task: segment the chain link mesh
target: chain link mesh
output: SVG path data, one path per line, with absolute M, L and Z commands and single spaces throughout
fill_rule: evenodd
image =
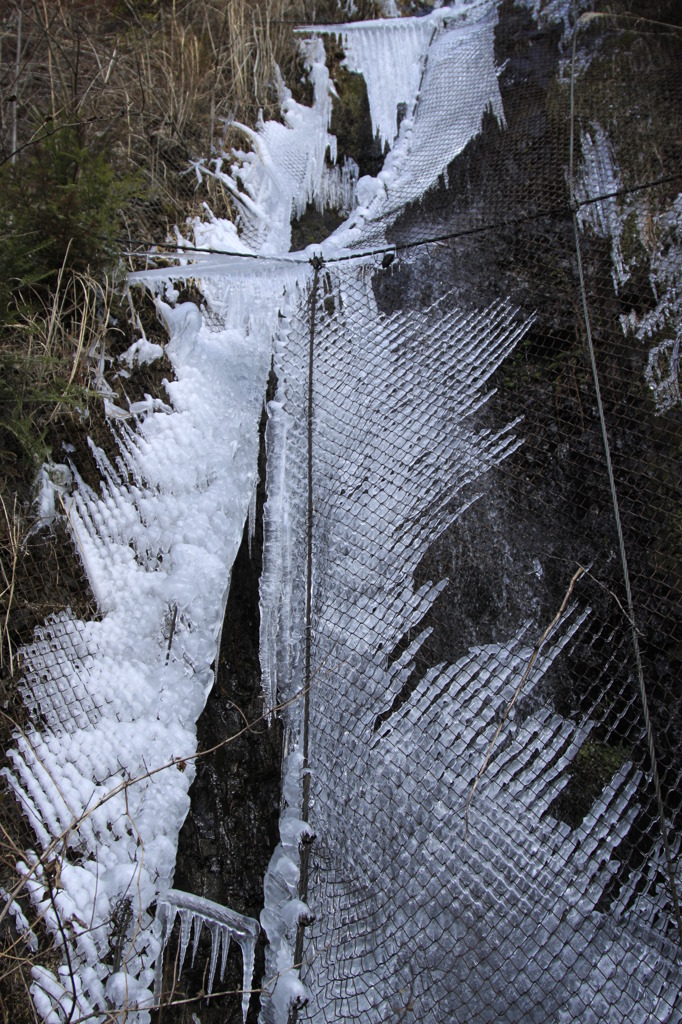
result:
M 527 11 L 504 3 L 496 28 L 449 26 L 433 35 L 409 143 L 395 158 L 402 162 L 353 242 L 358 252 L 376 247 L 375 255 L 323 264 L 281 325 L 274 365 L 279 384 L 269 423 L 268 502 L 286 492 L 285 519 L 265 512 L 265 548 L 286 545 L 287 564 L 264 578 L 264 678 L 271 706 L 303 693 L 287 712 L 288 748 L 299 742 L 306 755 L 303 811 L 318 839 L 303 855 L 302 892 L 317 916 L 298 943 L 310 1002 L 297 1016 L 314 1021 L 636 1022 L 681 1020 L 679 908 L 682 587 L 679 453 L 682 421 L 678 376 L 680 317 L 680 30 L 670 26 L 670 5 L 660 3 L 649 18 L 599 16 L 580 22 L 575 58 L 562 25 L 539 30 Z M 47 620 L 23 651 L 23 694 L 32 718 L 57 735 L 96 724 L 107 682 L 91 678 L 86 601 Z M 441 121 L 449 96 L 464 93 L 466 119 L 483 127 L 472 142 Z M 422 183 L 437 163 L 443 174 L 421 199 Z M 177 613 L 168 609 L 168 661 Z M 205 307 L 205 321 L 219 331 L 222 317 Z M 654 736 L 658 775 L 652 763 L 646 725 Z
M 290 739 L 301 738 L 307 758 L 304 807 L 318 840 L 303 856 L 302 891 L 317 916 L 302 943 L 302 977 L 312 996 L 297 1018 L 318 1021 L 664 1021 L 680 1019 L 679 921 L 680 647 L 678 304 L 679 102 L 680 30 L 614 18 L 594 18 L 580 26 L 575 64 L 558 28 L 538 32 L 526 13 L 503 6 L 494 42 L 506 125 L 493 116 L 419 205 L 402 191 L 356 244 L 395 243 L 397 258 L 326 263 L 287 329 L 275 366 L 290 424 L 286 440 L 296 474 L 287 514 L 294 538 L 290 644 L 279 650 L 280 678 L 307 695 L 289 716 Z M 640 690 L 639 657 L 661 781 L 657 793 Z M 574 233 L 568 177 L 573 129 L 578 235 Z M 311 621 L 305 618 L 305 534 L 311 547 Z M 606 426 L 603 432 L 585 324 L 590 328 Z M 619 512 L 633 604 L 629 606 L 614 500 Z M 439 70 L 430 51 L 421 95 Z M 308 514 L 307 460 L 312 488 L 312 519 Z M 584 294 L 575 252 L 580 242 Z M 312 407 L 311 446 L 305 428 Z

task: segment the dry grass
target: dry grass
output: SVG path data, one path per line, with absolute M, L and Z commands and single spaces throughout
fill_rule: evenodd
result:
M 109 4 L 70 0 L 11 0 L 0 23 L 0 163 L 15 159 L 37 139 L 63 125 L 77 125 L 85 144 L 103 149 L 121 172 L 139 171 L 144 178 L 146 197 L 128 217 L 131 234 L 162 234 L 200 206 L 196 180 L 186 172 L 191 160 L 210 155 L 223 141 L 231 120 L 254 124 L 260 110 L 266 118 L 279 116 L 276 67 L 296 89 L 302 73 L 291 29 L 293 24 L 338 19 L 341 12 L 336 0 L 159 0 L 149 3 L 127 0 Z M 357 4 L 356 16 L 372 16 L 378 12 L 373 0 Z

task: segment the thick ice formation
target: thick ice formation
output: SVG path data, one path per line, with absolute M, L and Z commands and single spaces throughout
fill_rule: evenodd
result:
M 300 924 L 310 925 L 315 918 L 309 908 L 299 897 L 301 843 L 310 843 L 314 838 L 310 826 L 299 818 L 302 804 L 302 754 L 297 749 L 287 755 L 283 768 L 283 788 L 284 808 L 280 823 L 280 841 L 269 864 L 264 881 L 264 909 L 261 914 L 261 923 L 267 936 L 266 970 L 263 982 L 262 1011 L 259 1019 L 265 1024 L 277 1024 L 288 1019 L 292 1008 L 307 1006 L 308 994 L 300 979 L 300 967 L 295 964 L 294 951 L 296 932 Z
M 372 86 L 369 96 L 373 122 L 383 125 L 382 132 L 388 131 L 389 110 L 395 123 L 395 105 L 405 94 L 407 107 L 395 144 L 377 178 L 361 178 L 358 184 L 358 209 L 324 244 L 323 251 L 332 255 L 335 249 L 381 243 L 392 220 L 405 205 L 421 198 L 471 140 L 480 133 L 484 114 L 488 111 L 505 124 L 494 51 L 494 34 L 497 17 L 496 6 L 459 4 L 436 12 L 427 19 L 413 19 L 425 25 L 403 32 L 389 21 L 362 24 L 347 33 L 357 67 Z M 408 52 L 387 65 L 387 52 L 404 41 Z M 426 48 L 420 61 L 415 55 L 422 44 Z M 424 71 L 418 96 L 414 83 L 418 85 Z M 387 78 L 384 68 L 392 68 Z M 411 70 L 419 66 L 419 75 Z
M 338 173 L 330 175 L 326 159 L 328 153 L 330 164 L 336 163 L 336 138 L 328 133 L 331 117 L 333 88 L 325 62 L 324 48 L 320 39 L 303 42 L 306 66 L 313 86 L 314 100 L 311 108 L 296 102 L 281 81 L 283 125 L 276 121 L 261 122 L 255 130 L 243 125 L 238 125 L 251 145 L 251 150 L 225 154 L 209 163 L 201 162 L 196 165 L 197 174 L 208 174 L 220 180 L 235 200 L 240 210 L 242 241 L 254 252 L 277 254 L 288 252 L 291 242 L 291 219 L 302 215 L 309 203 L 316 201 L 321 208 L 343 195 L 344 184 Z
M 442 25 L 445 16 L 441 11 L 427 17 L 361 22 L 340 26 L 310 26 L 299 31 L 339 35 L 341 39 L 345 55 L 344 63 L 349 70 L 363 75 L 366 83 L 373 131 L 378 136 L 382 147 L 393 144 L 398 128 L 398 108 L 402 104 L 407 112 L 412 112 L 419 88 L 425 56 L 431 39 Z
M 56 912 L 72 937 L 71 960 L 79 968 L 80 998 L 95 1015 L 110 1006 L 127 1006 L 130 1021 L 149 1019 L 137 1006 L 151 1005 L 152 964 L 162 951 L 151 928 L 150 904 L 171 885 L 178 831 L 187 812 L 196 741 L 194 725 L 213 680 L 212 669 L 230 575 L 256 479 L 259 422 L 271 357 L 271 338 L 298 278 L 308 276 L 309 269 L 279 263 L 236 284 L 228 263 L 217 269 L 207 261 L 205 269 L 213 319 L 190 303 L 173 307 L 159 298 L 159 309 L 169 327 L 170 341 L 166 347 L 177 377 L 167 385 L 168 401 L 156 407 L 120 409 L 115 435 L 119 454 L 114 463 L 92 446 L 103 478 L 99 496 L 73 472 L 72 494 L 60 491 L 72 533 L 103 617 L 98 621 L 79 621 L 67 612 L 50 618 L 24 653 L 24 694 L 45 725 L 16 737 L 10 780 L 45 851 L 59 842 L 60 887 L 51 906 L 39 868 L 27 862 L 28 889 L 47 926 L 60 936 Z M 71 1006 L 70 981 L 42 973 L 35 980 L 41 1003 Z M 107 964 L 110 922 L 123 919 L 123 962 L 117 974 Z M 149 275 L 148 284 L 163 294 L 170 291 L 167 272 Z M 237 290 L 244 301 L 230 301 Z

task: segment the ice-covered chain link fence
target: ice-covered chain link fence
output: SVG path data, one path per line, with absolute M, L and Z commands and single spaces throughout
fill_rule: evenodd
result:
M 318 916 L 303 947 L 303 975 L 313 995 L 304 1019 L 421 1020 L 599 1020 L 678 1019 L 680 986 L 675 917 L 651 772 L 602 431 L 585 339 L 567 182 L 567 90 L 554 97 L 553 123 L 539 107 L 553 87 L 547 65 L 544 94 L 534 80 L 520 126 L 505 103 L 508 134 L 554 137 L 551 188 L 532 182 L 540 208 L 550 212 L 554 194 L 562 213 L 528 216 L 524 228 L 472 233 L 438 247 L 419 246 L 387 268 L 332 265 L 320 268 L 313 362 L 313 443 L 307 454 L 313 474 L 311 674 L 302 684 L 309 692 L 310 820 L 320 839 L 310 855 L 308 892 Z M 631 575 L 643 671 L 652 688 L 650 704 L 674 858 L 679 849 L 679 661 L 676 651 L 681 576 L 671 551 L 680 480 L 674 468 L 680 407 L 658 399 L 649 350 L 632 338 L 651 309 L 652 294 L 632 257 L 620 261 L 601 223 L 622 213 L 613 196 L 645 185 L 645 218 L 670 209 L 672 168 L 666 160 L 648 183 L 631 176 L 627 187 L 610 172 L 597 127 L 582 134 L 583 202 L 597 211 L 580 222 L 585 288 Z M 525 173 L 518 193 L 508 163 L 488 160 L 492 125 L 451 172 L 471 181 L 485 167 L 491 197 L 525 215 L 532 210 Z M 505 715 L 542 634 L 557 612 L 577 565 L 585 568 L 562 619 L 543 646 L 472 801 L 472 836 L 464 842 L 464 807 L 500 717 Z M 441 227 L 453 206 L 475 222 L 480 176 L 467 194 L 444 187 L 392 227 L 399 247 L 427 210 Z M 602 25 L 587 67 L 590 75 L 614 71 L 611 48 L 628 42 Z M 653 52 L 643 75 L 647 90 L 679 93 L 679 80 Z M 293 392 L 288 411 L 303 420 L 308 399 Z M 285 392 L 290 368 L 285 358 L 279 368 Z M 639 209 L 626 198 L 626 215 Z
M 301 1015 L 316 1020 L 526 1021 L 679 1019 L 680 980 L 665 860 L 658 841 L 659 813 L 651 781 L 601 428 L 585 343 L 568 186 L 568 60 L 556 29 L 537 32 L 527 12 L 507 7 L 495 30 L 434 35 L 402 170 L 359 234 L 347 264 L 330 258 L 315 269 L 315 284 L 281 322 L 274 366 L 280 388 L 269 409 L 268 497 L 283 489 L 286 515 L 265 511 L 266 546 L 286 543 L 291 585 L 274 571 L 262 581 L 264 676 L 271 706 L 304 692 L 287 721 L 289 750 L 307 733 L 307 813 L 319 838 L 309 855 L 306 892 L 318 918 L 300 947 L 312 1003 Z M 576 97 L 577 201 L 587 303 L 619 502 L 673 854 L 679 849 L 680 638 L 678 301 L 679 243 L 675 202 L 680 137 L 665 130 L 679 100 L 679 43 L 668 31 L 626 32 L 618 23 L 596 18 L 581 29 Z M 433 113 L 455 91 L 482 131 L 462 150 Z M 471 803 L 471 835 L 464 841 L 465 808 L 493 736 L 520 685 L 519 696 Z M 579 565 L 586 569 L 525 682 L 523 676 Z M 441 180 L 418 202 L 416 181 L 435 152 L 443 165 Z M 66 682 L 62 699 L 75 719 L 95 713 Z M 34 655 L 48 666 L 53 623 L 35 638 Z M 468 76 L 454 72 L 460 67 L 484 68 L 467 98 Z M 636 74 L 638 117 L 632 118 L 628 90 Z M 385 252 L 398 252 L 393 264 L 380 266 Z M 376 259 L 356 259 L 368 247 Z

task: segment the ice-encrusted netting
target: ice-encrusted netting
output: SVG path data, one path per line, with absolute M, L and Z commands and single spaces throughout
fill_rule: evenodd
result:
M 267 406 L 263 576 L 260 587 L 261 664 L 266 712 L 285 721 L 281 838 L 266 874 L 261 922 L 268 941 L 259 1020 L 468 1022 L 681 1021 L 680 954 L 673 890 L 679 847 L 680 716 L 678 487 L 670 454 L 679 445 L 680 203 L 673 172 L 679 148 L 667 119 L 674 108 L 678 39 L 652 29 L 644 48 L 615 22 L 583 18 L 559 0 L 551 4 L 453 3 L 422 17 L 309 28 L 301 33 L 314 103 L 298 104 L 281 82 L 283 122 L 243 128 L 249 147 L 196 164 L 197 174 L 217 176 L 239 206 L 239 226 L 214 218 L 194 225 L 194 245 L 224 252 L 141 274 L 170 330 L 168 403 L 149 400 L 124 409 L 108 401 L 120 453 L 114 463 L 95 449 L 102 480 L 97 494 L 68 466 L 45 469 L 40 507 L 48 520 L 58 491 L 101 613 L 95 622 L 53 615 L 23 652 L 23 685 L 35 726 L 16 740 L 7 777 L 35 830 L 38 849 L 20 867 L 33 902 L 69 955 L 58 975 L 36 967 L 33 994 L 45 1020 L 145 1020 L 162 991 L 162 953 L 179 918 L 179 968 L 209 930 L 208 992 L 221 979 L 231 939 L 241 946 L 245 989 L 249 991 L 259 923 L 172 887 L 177 834 L 188 809 L 197 718 L 209 692 L 231 567 L 254 500 L 260 416 L 271 364 L 278 388 Z M 359 178 L 353 159 L 339 168 L 330 124 L 334 95 L 322 41 L 339 35 L 349 69 L 365 78 L 374 132 L 390 149 L 378 178 Z M 592 318 L 634 602 L 628 603 L 581 301 Z M 290 254 L 291 222 L 311 203 L 354 210 L 335 234 L 306 253 Z M 642 137 L 625 143 L 621 109 L 631 67 L 639 72 Z M 661 806 L 655 791 L 639 686 L 641 668 L 660 754 Z M 199 279 L 206 306 L 178 303 L 174 280 Z M 567 188 L 570 131 L 574 136 L 575 237 Z M 584 248 L 585 295 L 578 291 L 575 239 Z M 143 337 L 127 359 L 155 357 Z M 249 992 L 233 997 L 239 1016 L 249 1013 Z
M 196 751 L 195 724 L 210 687 L 230 568 L 238 549 L 255 481 L 262 398 L 270 365 L 270 338 L 285 292 L 267 275 L 268 302 L 258 298 L 264 287 L 252 278 L 245 293 L 249 314 L 234 305 L 224 310 L 224 328 L 209 330 L 196 305 L 157 302 L 171 332 L 167 350 L 177 378 L 167 385 L 169 403 L 117 411 L 119 456 L 113 465 L 101 451 L 94 451 L 103 478 L 98 495 L 75 474 L 73 495 L 63 497 L 72 533 L 102 614 L 97 621 L 81 622 L 66 612 L 49 620 L 23 654 L 23 688 L 35 712 L 36 726 L 17 739 L 8 780 L 30 820 L 44 858 L 60 858 L 60 885 L 50 901 L 43 864 L 34 854 L 19 868 L 28 878 L 26 886 L 48 927 L 58 935 L 66 928 L 77 973 L 73 983 L 66 967 L 58 979 L 41 969 L 35 972 L 36 1003 L 49 1019 L 60 1019 L 56 1006 L 74 1018 L 100 1019 L 105 1009 L 150 1004 L 155 962 L 164 948 L 149 909 L 172 883 L 178 832 L 190 806 L 187 794 L 195 770 L 184 759 Z M 108 966 L 113 922 L 124 922 L 119 969 Z
M 303 951 L 304 994 L 286 972 L 294 964 L 293 933 L 269 915 L 264 923 L 276 941 L 271 965 L 275 995 L 262 1014 L 262 1021 L 286 1021 L 286 999 L 309 1000 L 303 1019 L 385 1021 L 412 1009 L 420 1021 L 636 1020 L 645 1005 L 653 1020 L 679 1019 L 679 977 L 675 947 L 647 929 L 671 912 L 664 884 L 630 880 L 605 912 L 600 908 L 619 868 L 618 851 L 634 824 L 642 773 L 625 757 L 576 829 L 553 817 L 553 806 L 568 780 L 572 763 L 599 727 L 597 717 L 565 718 L 535 692 L 551 671 L 570 672 L 562 655 L 574 651 L 594 612 L 583 599 L 573 602 L 532 661 L 538 631 L 528 622 L 502 642 L 473 645 L 456 663 L 439 662 L 415 680 L 415 661 L 434 628 L 422 624 L 449 581 L 431 578 L 417 584 L 418 569 L 430 547 L 480 499 L 481 478 L 515 455 L 523 428 L 509 423 L 496 430 L 472 427 L 489 394 L 486 383 L 530 327 L 511 306 L 499 302 L 474 312 L 454 306 L 451 294 L 426 309 L 383 316 L 376 307 L 369 271 L 331 273 L 321 302 L 314 365 L 312 666 L 306 677 L 303 648 L 305 604 L 301 580 L 281 566 L 300 564 L 307 520 L 305 477 L 308 332 L 292 329 L 275 362 L 283 393 L 270 411 L 273 451 L 285 435 L 290 473 L 285 508 L 265 513 L 290 525 L 279 552 L 270 550 L 270 569 L 284 585 L 287 632 L 271 630 L 270 577 L 264 585 L 264 666 L 270 666 L 273 632 L 277 632 L 275 669 L 266 674 L 266 696 L 272 702 L 310 691 L 288 715 L 290 745 L 307 753 L 298 790 L 308 826 L 317 837 L 309 855 L 306 898 L 314 918 Z M 467 801 L 499 721 L 521 686 L 533 709 L 509 722 L 470 807 L 468 837 L 465 828 Z M 285 833 L 270 873 L 288 880 L 288 897 L 299 899 L 298 833 Z M 608 692 L 612 684 L 604 664 L 600 684 Z

